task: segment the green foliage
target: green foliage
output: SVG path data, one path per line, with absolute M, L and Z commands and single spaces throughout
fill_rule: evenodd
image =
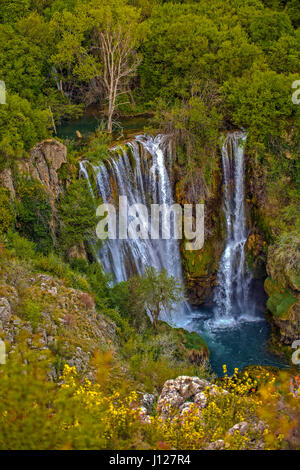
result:
M 300 267 L 300 240 L 298 231 L 292 231 L 288 233 L 283 233 L 277 238 L 276 242 L 272 248 L 272 258 L 275 259 L 277 264 L 284 266 L 285 272 L 294 271 L 294 272 L 299 271 Z
M 267 49 L 272 42 L 277 41 L 281 37 L 285 35 L 292 34 L 293 30 L 290 19 L 286 13 L 282 12 L 277 12 L 266 9 L 256 16 L 251 23 L 249 29 L 250 35 L 252 40 L 263 48 Z
M 281 319 L 285 319 L 288 317 L 289 309 L 296 301 L 296 298 L 291 295 L 292 294 L 286 293 L 275 293 L 268 298 L 267 303 L 267 308 L 271 311 L 274 316 Z
M 20 308 L 21 309 L 20 314 L 20 316 L 24 318 L 25 320 L 30 322 L 33 329 L 34 331 L 38 326 L 40 321 L 41 315 L 41 309 L 39 304 L 38 304 L 32 300 L 29 299 L 24 301 Z
M 152 325 L 149 318 L 146 313 L 142 295 L 138 295 L 138 291 L 140 286 L 140 280 L 136 277 L 134 277 L 125 282 L 118 283 L 111 287 L 109 291 L 109 296 L 112 307 L 118 310 L 122 316 L 128 320 L 129 324 L 133 326 L 138 332 L 143 332 Z
M 182 176 L 181 183 L 183 186 L 184 200 L 198 204 L 200 199 L 204 199 L 209 193 L 211 188 L 213 171 L 217 169 L 217 149 L 219 145 L 220 138 L 220 134 L 219 130 L 222 122 L 221 99 L 214 83 L 209 81 L 207 82 L 199 82 L 195 81 L 192 85 L 190 93 L 190 97 L 177 100 L 170 110 L 164 102 L 160 103 L 161 109 L 157 109 L 156 120 L 167 135 L 171 134 L 174 144 L 177 148 L 178 162 L 181 167 Z
M 86 180 L 78 180 L 70 184 L 61 200 L 59 208 L 60 224 L 60 231 L 59 235 L 62 245 L 66 250 L 81 243 L 95 239 L 95 231 L 98 220 L 96 213 L 96 204 L 90 193 Z
M 10 194 L 8 190 L 4 188 L 0 187 L 0 235 L 8 231 L 14 225 L 15 219 L 14 209 L 11 203 L 10 198 Z
M 19 21 L 16 25 L 12 26 L 5 25 L 0 27 L 0 39 L 2 46 L 0 52 L 0 63 L 2 79 L 3 79 L 10 94 L 17 94 L 24 99 L 27 99 L 34 106 L 37 102 L 46 86 L 47 80 L 45 73 L 47 70 L 47 52 L 49 52 L 49 44 L 53 39 L 49 34 L 46 24 L 41 17 L 34 13 L 32 15 Z
M 48 111 L 37 109 L 33 109 L 30 103 L 25 99 L 20 98 L 18 95 L 8 93 L 7 100 L 7 105 L 0 105 L 0 169 L 6 166 L 12 166 L 15 159 L 23 157 L 26 152 L 39 141 L 45 138 L 49 135 L 49 115 Z
M 110 136 L 99 128 L 100 129 L 96 130 L 93 136 L 90 140 L 87 148 L 85 152 L 85 158 L 93 164 L 98 165 L 107 158 L 109 151 L 109 145 L 111 144 L 111 140 Z
M 28 261 L 34 259 L 36 255 L 35 247 L 34 243 L 23 237 L 19 233 L 12 230 L 9 230 L 5 237 L 5 241 L 7 248 L 11 249 L 14 255 L 21 259 L 27 260 Z
M 27 15 L 29 11 L 31 0 L 2 0 L 1 4 L 0 17 L 0 23 L 11 23 L 15 22 L 19 18 L 21 18 Z
M 0 373 L 1 380 L 0 401 L 0 414 L 1 418 L 0 445 L 0 449 L 31 449 L 35 448 L 46 449 L 55 448 L 61 436 L 61 432 L 57 427 L 57 432 L 53 434 L 53 427 L 58 425 L 57 417 L 53 415 L 53 420 L 49 419 L 51 412 L 48 406 L 50 400 L 55 398 L 55 385 L 46 379 L 48 360 L 42 361 L 38 354 L 28 350 L 25 345 L 25 337 L 22 342 L 20 337 L 19 340 L 18 352 L 7 363 L 5 367 L 1 366 Z M 21 352 L 27 360 L 26 367 L 17 357 Z
M 155 328 L 160 315 L 164 311 L 167 315 L 173 309 L 175 304 L 183 300 L 183 286 L 174 277 L 169 277 L 167 271 L 163 269 L 161 272 L 157 271 L 153 266 L 147 266 L 143 275 L 132 280 L 132 291 L 133 297 L 138 306 L 142 305 L 149 312 Z
M 200 348 L 204 346 L 207 348 L 207 347 L 206 343 L 203 338 L 200 337 L 197 333 L 193 332 L 185 332 L 185 339 L 186 337 L 185 347 L 189 349 L 196 349 Z
M 25 177 L 19 177 L 17 181 L 17 192 L 18 200 L 16 204 L 17 220 L 17 225 L 20 233 L 26 236 L 35 243 L 38 250 L 45 253 L 50 251 L 53 244 L 51 234 L 50 222 L 52 215 L 51 207 L 49 202 L 49 198 L 42 184 L 37 180 Z

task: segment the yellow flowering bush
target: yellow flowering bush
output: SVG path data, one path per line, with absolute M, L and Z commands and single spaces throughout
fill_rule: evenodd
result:
M 264 444 L 266 449 L 299 448 L 300 446 L 292 436 L 299 422 L 300 412 L 299 399 L 289 391 L 290 377 L 286 374 L 275 375 L 267 370 L 258 373 L 246 372 L 242 374 L 236 370 L 233 376 L 229 378 L 225 370 L 225 377 L 205 389 L 206 405 L 202 410 L 197 403 L 191 403 L 183 411 L 171 409 L 167 416 L 160 416 L 154 411 L 153 415 L 146 417 L 142 414 L 137 393 L 118 387 L 106 374 L 98 375 L 98 381 L 93 382 L 89 379 L 80 377 L 75 368 L 65 365 L 58 383 L 50 382 L 47 377 L 49 370 L 49 357 L 42 360 L 40 354 L 19 347 L 19 351 L 26 363 L 15 360 L 14 352 L 5 366 L 0 368 L 0 449 L 180 449 L 194 450 L 207 448 L 218 440 L 224 449 L 254 449 L 258 441 Z M 250 423 L 246 432 L 232 431 L 228 432 L 235 424 L 245 422 Z M 265 430 L 260 433 L 251 426 L 260 419 L 265 422 Z M 280 409 L 277 405 L 284 400 L 285 406 Z M 102 364 L 109 359 L 101 356 Z
M 105 440 L 104 448 L 114 448 L 114 445 L 122 445 L 121 442 L 130 439 L 140 424 L 140 410 L 137 405 L 137 392 L 132 392 L 125 396 L 121 396 L 119 392 L 115 391 L 109 395 L 103 393 L 100 384 L 94 383 L 87 379 L 82 382 L 80 381 L 75 367 L 65 365 L 63 373 L 60 379 L 62 380 L 61 388 L 72 392 L 72 399 L 75 403 L 75 407 L 78 406 L 84 411 L 85 416 L 93 417 L 93 420 L 103 424 L 103 436 Z M 73 423 L 73 428 L 77 428 L 80 433 L 80 426 L 86 424 L 76 417 Z
M 205 390 L 208 401 L 207 406 L 199 411 L 199 405 L 191 403 L 189 409 L 182 414 L 171 409 L 167 420 L 159 417 L 153 419 L 152 423 L 159 427 L 163 435 L 164 441 L 169 444 L 172 448 L 192 450 L 201 449 L 206 447 L 211 443 L 220 439 L 225 439 L 229 429 L 237 423 L 245 421 L 251 417 L 255 411 L 255 403 L 250 402 L 246 397 L 239 396 L 234 393 L 210 395 L 210 387 Z M 250 440 L 247 433 L 242 437 L 238 431 L 235 439 L 227 439 L 228 443 L 227 448 L 246 448 Z

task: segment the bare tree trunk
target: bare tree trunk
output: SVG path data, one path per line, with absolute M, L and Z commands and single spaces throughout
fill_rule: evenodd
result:
M 114 108 L 114 102 L 113 104 L 111 98 L 109 101 L 108 116 L 107 130 L 111 135 L 112 131 L 112 123 Z
M 130 34 L 127 30 L 125 34 L 120 29 L 115 31 L 110 30 L 96 33 L 96 38 L 99 44 L 96 48 L 100 50 L 100 54 L 103 65 L 103 74 L 101 77 L 102 82 L 108 101 L 108 118 L 107 129 L 108 133 L 112 133 L 113 116 L 115 111 L 117 98 L 118 96 L 128 92 L 128 89 L 125 93 L 127 87 L 128 79 L 136 69 L 140 61 L 140 60 L 135 51 L 131 45 Z

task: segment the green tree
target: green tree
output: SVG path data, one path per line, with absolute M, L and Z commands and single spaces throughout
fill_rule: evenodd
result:
M 7 93 L 7 105 L 0 105 L 0 169 L 6 166 L 12 166 L 15 159 L 23 157 L 27 151 L 39 141 L 49 136 L 50 118 L 48 110 L 34 109 L 29 102 L 25 99 L 20 98 L 17 94 L 13 94 Z
M 13 23 L 19 18 L 26 16 L 29 12 L 30 4 L 31 0 L 1 0 L 0 23 Z
M 224 91 L 226 103 L 231 113 L 232 119 L 235 125 L 245 127 L 249 132 L 248 140 L 250 144 L 264 149 L 275 143 L 279 144 L 283 142 L 284 133 L 288 128 L 290 133 L 292 128 L 296 130 L 299 117 L 299 112 L 298 107 L 293 104 L 291 98 L 291 85 L 297 77 L 296 75 L 277 74 L 276 72 L 267 70 L 266 71 L 255 70 L 234 81 L 229 81 L 224 84 Z
M 51 221 L 52 213 L 48 195 L 41 183 L 37 180 L 25 177 L 19 177 L 17 181 L 17 195 L 18 199 L 16 204 L 17 222 L 17 227 L 21 234 L 27 237 L 36 244 L 38 250 L 45 253 L 49 252 L 53 245 L 53 236 L 51 232 Z
M 57 26 L 57 31 L 61 36 L 58 46 L 58 51 L 52 58 L 56 66 L 62 71 L 67 68 L 76 77 L 83 82 L 89 82 L 89 88 L 86 99 L 90 102 L 99 102 L 103 97 L 107 102 L 108 106 L 107 113 L 108 122 L 107 126 L 108 132 L 112 132 L 113 115 L 119 102 L 117 98 L 128 93 L 129 81 L 136 70 L 140 60 L 136 50 L 140 43 L 143 36 L 143 29 L 140 23 L 140 11 L 130 6 L 123 0 L 104 1 L 100 3 L 96 0 L 90 0 L 87 4 L 78 3 L 73 13 L 68 11 L 54 15 L 53 24 Z
M 96 207 L 93 199 L 90 194 L 88 185 L 86 180 L 80 179 L 70 184 L 61 200 L 59 208 L 60 224 L 60 238 L 62 246 L 67 250 L 86 241 L 95 238 L 95 231 L 98 220 L 96 213 Z
M 146 267 L 144 274 L 138 280 L 136 277 L 136 291 L 137 299 L 142 303 L 144 307 L 150 314 L 154 327 L 156 327 L 158 321 L 161 313 L 164 311 L 168 314 L 174 308 L 176 303 L 183 301 L 183 288 L 179 281 L 173 277 L 169 277 L 167 271 L 164 269 L 160 272 L 153 267 Z

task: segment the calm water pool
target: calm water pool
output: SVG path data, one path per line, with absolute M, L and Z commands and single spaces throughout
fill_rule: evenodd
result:
M 101 122 L 102 118 L 94 114 L 86 114 L 79 119 L 62 123 L 57 129 L 58 137 L 66 139 L 76 139 L 76 129 L 81 133 L 83 137 L 86 137 L 97 129 Z M 115 132 L 120 134 L 120 130 L 123 129 L 124 136 L 125 138 L 136 131 L 138 132 L 144 129 L 149 123 L 149 118 L 145 117 L 135 117 L 133 118 L 124 118 L 119 121 L 117 126 L 115 126 Z

